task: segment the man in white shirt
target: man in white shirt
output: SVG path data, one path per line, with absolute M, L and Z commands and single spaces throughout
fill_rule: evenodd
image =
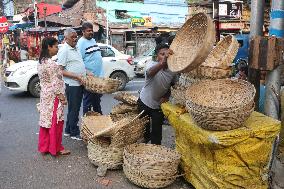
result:
M 83 95 L 83 87 L 81 83 L 81 78 L 86 75 L 86 71 L 84 63 L 79 50 L 76 48 L 77 40 L 77 34 L 75 30 L 71 28 L 67 28 L 64 32 L 65 39 L 65 43 L 63 45 L 59 50 L 57 55 L 58 59 L 57 62 L 61 67 L 63 71 L 64 80 L 66 89 L 66 94 L 68 105 L 68 109 L 67 120 L 65 130 L 65 136 L 71 136 L 71 139 L 81 140 L 79 126 L 77 125 L 79 120 L 79 113 L 82 101 Z

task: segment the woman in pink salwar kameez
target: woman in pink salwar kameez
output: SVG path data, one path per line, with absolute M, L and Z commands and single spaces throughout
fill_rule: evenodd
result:
M 64 155 L 70 154 L 70 151 L 64 149 L 62 142 L 62 133 L 64 122 L 64 105 L 66 105 L 66 100 L 64 94 L 65 92 L 62 71 L 58 65 L 50 58 L 58 53 L 58 42 L 55 38 L 51 37 L 47 37 L 43 39 L 42 44 L 38 67 L 38 73 L 40 81 L 41 88 L 39 110 L 40 114 L 39 127 L 40 125 L 38 148 L 39 152 L 44 154 L 49 153 L 55 156 L 59 154 Z

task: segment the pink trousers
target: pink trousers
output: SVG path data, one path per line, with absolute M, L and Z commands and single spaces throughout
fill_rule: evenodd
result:
M 56 96 L 54 103 L 53 115 L 52 119 L 52 123 L 51 128 L 48 128 L 40 127 L 39 136 L 38 147 L 38 151 L 42 153 L 50 153 L 50 154 L 55 156 L 60 151 L 64 150 L 64 148 L 62 144 L 62 133 L 63 129 L 64 121 L 61 121 L 57 122 L 57 110 L 59 102 L 59 100 Z

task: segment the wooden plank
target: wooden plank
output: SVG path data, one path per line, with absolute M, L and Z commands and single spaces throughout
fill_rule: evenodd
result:
M 261 70 L 268 70 L 270 71 L 274 69 L 275 67 L 276 51 L 276 37 L 269 37 L 268 40 L 268 48 L 267 46 L 268 51 L 266 61 L 267 59 L 266 67 L 263 67 L 265 68 Z M 263 46 L 262 48 L 264 48 Z
M 257 69 L 262 70 L 266 70 L 267 62 L 268 52 L 269 54 L 268 47 L 268 39 L 266 38 L 261 38 L 260 40 L 259 49 L 258 64 L 256 68 Z
M 284 64 L 284 57 L 283 59 L 284 55 L 284 38 L 277 38 L 276 43 L 276 61 L 275 59 L 276 63 L 275 66 L 277 66 L 283 64 Z
M 254 69 L 258 69 L 258 63 L 259 49 L 259 45 L 261 37 L 259 36 L 254 37 L 250 42 L 249 55 L 249 67 Z

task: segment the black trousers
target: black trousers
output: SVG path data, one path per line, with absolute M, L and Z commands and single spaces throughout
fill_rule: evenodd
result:
M 93 111 L 97 112 L 102 114 L 101 105 L 100 106 L 101 100 L 102 95 L 97 93 L 92 93 L 84 89 L 83 106 L 83 114 L 87 113 L 87 112 L 92 110 L 93 107 Z
M 77 125 L 79 120 L 79 114 L 83 96 L 83 86 L 69 86 L 67 83 L 66 85 L 66 95 L 68 106 L 67 123 L 66 121 L 65 133 L 70 134 L 70 136 L 75 136 L 80 134 L 79 126 Z
M 162 140 L 162 127 L 164 119 L 164 116 L 161 109 L 153 109 L 149 107 L 142 102 L 140 98 L 138 100 L 138 109 L 140 112 L 144 110 L 144 114 L 143 112 L 142 116 L 148 115 L 150 119 L 150 121 L 146 126 L 146 130 L 144 136 L 144 138 L 146 142 L 151 141 L 151 144 L 155 144 L 160 145 Z

